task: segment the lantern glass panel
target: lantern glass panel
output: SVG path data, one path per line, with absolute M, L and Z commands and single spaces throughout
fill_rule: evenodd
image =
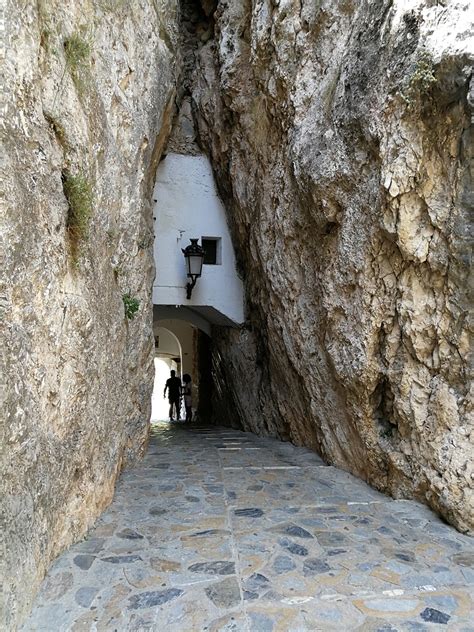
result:
M 188 270 L 188 274 L 194 276 L 200 276 L 202 271 L 203 258 L 202 254 L 198 254 L 194 255 L 187 256 Z

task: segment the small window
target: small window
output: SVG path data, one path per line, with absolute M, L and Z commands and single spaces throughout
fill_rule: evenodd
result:
M 221 238 L 213 237 L 202 237 L 201 240 L 202 247 L 205 252 L 204 259 L 204 264 L 211 265 L 221 265 Z

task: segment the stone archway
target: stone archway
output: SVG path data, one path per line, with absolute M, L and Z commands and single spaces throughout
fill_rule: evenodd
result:
M 155 306 L 155 316 L 153 329 L 155 338 L 155 378 L 152 402 L 152 422 L 157 420 L 157 410 L 161 411 L 159 419 L 168 419 L 168 414 L 164 415 L 165 405 L 163 398 L 163 389 L 170 370 L 174 368 L 181 377 L 186 373 L 190 374 L 192 379 L 192 392 L 194 419 L 210 421 L 212 414 L 213 381 L 211 373 L 211 324 L 198 314 L 194 314 L 191 310 L 173 309 L 163 310 L 161 306 Z M 179 358 L 176 352 L 179 344 Z
M 168 328 L 160 325 L 154 325 L 154 331 L 155 347 L 154 360 L 155 376 L 152 397 L 151 423 L 163 420 L 168 418 L 168 405 L 167 401 L 163 396 L 163 392 L 166 381 L 170 375 L 170 370 L 175 370 L 178 376 L 182 376 L 182 345 L 177 335 Z

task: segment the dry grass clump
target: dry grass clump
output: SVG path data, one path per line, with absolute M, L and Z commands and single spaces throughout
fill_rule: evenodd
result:
M 90 62 L 91 48 L 90 43 L 85 40 L 78 34 L 74 33 L 64 41 L 64 45 L 66 65 L 79 92 L 82 91 L 87 81 Z
M 80 255 L 81 245 L 87 238 L 89 233 L 89 226 L 93 208 L 93 198 L 92 187 L 90 183 L 83 173 L 79 173 L 74 175 L 68 171 L 64 171 L 62 175 L 63 186 L 63 190 L 68 203 L 68 213 L 66 223 L 73 259 L 76 264 Z

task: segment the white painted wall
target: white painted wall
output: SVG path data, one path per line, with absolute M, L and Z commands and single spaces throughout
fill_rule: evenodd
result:
M 235 257 L 223 205 L 218 197 L 209 160 L 203 155 L 193 156 L 177 154 L 168 154 L 158 167 L 154 193 L 155 239 L 154 249 L 156 268 L 156 276 L 153 288 L 153 303 L 157 305 L 185 305 L 195 307 L 212 306 L 237 324 L 244 322 L 243 297 L 243 285 L 236 272 Z M 186 299 L 185 287 L 188 281 L 186 276 L 185 261 L 181 249 L 190 244 L 190 238 L 221 237 L 222 265 L 204 265 L 202 277 L 198 279 L 190 300 Z
M 154 326 L 154 337 L 158 336 L 159 342 L 159 346 L 155 346 L 155 356 L 166 357 L 181 357 L 181 346 L 179 338 L 174 333 L 163 326 Z
M 184 321 L 168 319 L 170 320 L 161 320 L 154 324 L 154 333 L 160 335 L 160 345 L 157 349 L 155 346 L 155 355 L 159 356 L 168 354 L 168 339 L 161 337 L 160 332 L 164 331 L 168 332 L 168 336 L 173 333 L 179 342 L 179 351 L 177 355 L 181 355 L 181 360 L 182 364 L 181 369 L 182 374 L 189 373 L 193 377 L 195 359 L 194 354 L 194 327 L 190 324 Z

